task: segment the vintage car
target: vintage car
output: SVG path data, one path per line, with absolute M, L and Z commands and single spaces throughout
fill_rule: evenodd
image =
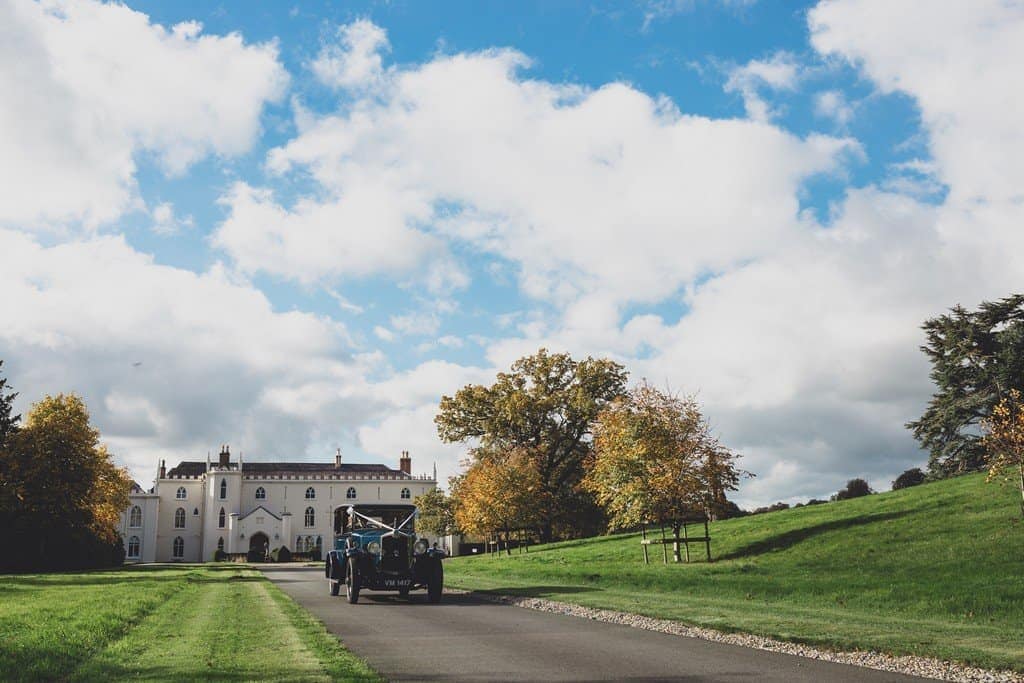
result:
M 330 584 L 330 594 L 336 596 L 344 583 L 348 603 L 357 603 L 361 590 L 395 591 L 406 598 L 411 590 L 426 588 L 429 602 L 436 603 L 440 601 L 443 589 L 443 551 L 431 546 L 426 538 L 416 536 L 414 527 L 417 509 L 414 505 L 378 505 L 360 504 L 337 509 L 335 517 L 334 549 L 327 553 L 325 564 L 326 577 Z

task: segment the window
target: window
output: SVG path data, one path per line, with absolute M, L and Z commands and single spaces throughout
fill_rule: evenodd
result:
M 315 489 L 312 487 L 308 487 L 305 492 L 305 498 L 308 499 L 315 499 L 316 495 L 315 493 Z
M 256 488 L 255 495 L 255 499 L 261 500 L 266 499 L 266 492 L 263 486 Z
M 221 479 L 219 497 L 222 500 L 227 498 L 227 484 L 226 479 Z
M 410 499 L 411 497 L 411 493 L 409 488 L 403 488 L 401 491 L 401 499 Z
M 176 492 L 176 499 L 183 500 L 187 498 L 187 493 L 185 487 L 179 487 Z
M 174 528 L 182 529 L 185 528 L 185 511 L 183 508 L 179 508 L 175 511 L 174 520 Z
M 317 548 L 322 548 L 322 539 L 321 535 L 316 537 L 315 546 Z
M 132 506 L 129 517 L 129 527 L 134 528 L 138 528 L 142 526 L 142 512 L 140 506 Z
M 315 526 L 315 515 L 314 508 L 308 506 L 305 511 L 305 527 L 309 528 Z
M 128 540 L 127 557 L 130 558 L 138 558 L 140 554 L 140 540 L 138 536 L 133 536 Z
M 347 490 L 346 494 L 346 498 L 349 499 L 354 499 L 358 496 L 356 496 L 356 491 L 355 487 L 349 487 Z
M 225 528 L 226 516 L 225 509 L 222 507 L 219 512 L 218 519 L 218 524 L 219 528 Z
M 199 512 L 198 508 L 194 508 L 193 515 L 195 516 L 199 516 Z
M 298 536 L 296 541 L 295 550 L 297 552 L 305 552 L 305 550 L 302 536 Z
M 219 551 L 223 552 L 224 550 L 224 541 L 223 537 L 222 537 L 218 539 L 217 548 Z
M 174 539 L 172 549 L 172 557 L 175 559 L 182 559 L 184 555 L 184 541 L 182 537 L 179 536 Z

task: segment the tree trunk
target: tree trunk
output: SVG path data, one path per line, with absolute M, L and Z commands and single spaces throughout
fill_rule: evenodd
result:
M 681 528 L 679 524 L 672 524 L 673 536 L 673 559 L 675 563 L 681 563 L 680 540 L 680 530 Z
M 1018 459 L 1019 477 L 1019 483 L 1021 495 L 1021 509 L 1022 517 L 1024 517 L 1024 458 Z

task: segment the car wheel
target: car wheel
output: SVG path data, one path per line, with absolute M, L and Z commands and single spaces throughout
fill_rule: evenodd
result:
M 346 576 L 346 595 L 347 599 L 350 604 L 356 604 L 358 600 L 360 588 L 359 576 L 356 570 L 355 558 L 350 558 L 348 565 L 348 570 Z
M 428 584 L 428 601 L 431 603 L 440 603 L 443 590 L 443 568 L 441 562 L 437 561 L 436 565 L 433 569 Z
M 330 583 L 330 596 L 338 596 L 340 592 L 340 585 L 341 585 L 339 581 L 331 580 Z

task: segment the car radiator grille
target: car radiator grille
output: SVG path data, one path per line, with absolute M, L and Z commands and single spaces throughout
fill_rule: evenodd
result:
M 407 539 L 403 538 L 386 537 L 382 539 L 382 549 L 381 568 L 385 571 L 405 571 L 409 568 L 408 555 L 409 552 Z

